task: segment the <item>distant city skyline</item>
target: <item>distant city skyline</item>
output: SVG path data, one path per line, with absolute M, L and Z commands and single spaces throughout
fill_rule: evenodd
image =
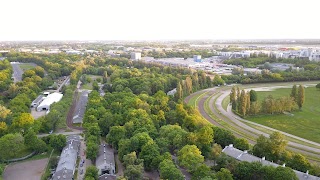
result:
M 151 1 L 145 0 L 110 0 L 106 1 L 100 0 L 69 0 L 65 1 L 59 0 L 54 1 L 32 0 L 4 0 L 1 4 L 2 8 L 0 15 L 2 17 L 0 31 L 0 41 L 17 41 L 70 40 L 170 40 L 229 39 L 320 39 L 320 26 L 318 22 L 318 8 L 320 3 L 315 0 L 295 1 L 283 0 L 279 1 L 275 0 L 226 0 L 222 1 L 198 0 L 155 0 Z

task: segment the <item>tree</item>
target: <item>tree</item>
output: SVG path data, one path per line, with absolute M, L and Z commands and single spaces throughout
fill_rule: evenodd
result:
M 273 175 L 273 179 L 276 180 L 280 179 L 283 180 L 298 180 L 299 178 L 297 177 L 295 173 L 291 168 L 278 166 L 275 170 Z
M 125 136 L 126 134 L 126 130 L 124 126 L 112 126 L 110 129 L 110 130 L 107 136 L 106 137 L 107 142 L 111 144 L 112 144 L 112 146 L 116 149 L 118 149 L 118 144 L 120 140 L 125 138 L 127 136 Z
M 237 138 L 236 140 L 235 138 L 234 145 L 237 149 L 244 150 L 249 150 L 249 144 L 247 140 L 243 138 Z
M 159 165 L 159 170 L 161 179 L 176 180 L 183 180 L 185 179 L 183 175 L 179 169 L 175 166 L 172 160 L 164 159 Z
M 215 161 L 220 155 L 222 151 L 222 148 L 219 144 L 215 143 L 211 148 L 208 158 Z
M 284 135 L 277 131 L 270 135 L 270 143 L 271 153 L 273 156 L 273 160 L 278 160 L 280 156 L 285 150 L 287 143 L 288 142 L 284 139 Z
M 98 178 L 98 169 L 94 166 L 92 165 L 86 168 L 85 179 L 91 178 L 95 180 L 98 180 L 99 176 Z
M 258 98 L 257 93 L 255 90 L 250 90 L 250 101 L 252 102 L 256 102 Z
M 306 171 L 311 169 L 311 166 L 309 162 L 303 155 L 299 154 L 295 154 L 287 163 L 287 166 L 299 171 L 303 172 L 307 172 Z
M 11 111 L 4 106 L 0 105 L 0 121 L 2 119 L 3 120 L 7 118 L 7 116 L 11 114 Z
M 128 154 L 123 156 L 123 165 L 126 167 L 130 165 L 138 165 L 144 162 L 143 161 L 142 159 L 138 159 L 136 153 L 137 152 L 132 152 Z
M 198 166 L 192 173 L 192 180 L 204 179 L 208 178 L 206 179 L 215 179 L 215 176 L 210 168 L 210 167 L 205 164 L 202 164 Z
M 213 141 L 214 133 L 212 128 L 211 125 L 205 125 L 205 126 L 199 129 L 196 133 L 196 139 L 197 139 L 196 143 L 199 148 L 201 148 L 207 145 L 211 145 L 211 144 Z
M 296 101 L 300 110 L 301 110 L 303 103 L 304 105 L 305 97 L 305 93 L 304 88 L 301 84 L 298 89 L 297 97 L 297 101 Z
M 143 146 L 140 154 L 139 155 L 140 159 L 143 159 L 145 169 L 147 170 L 151 170 L 156 169 L 158 168 L 160 161 L 159 163 L 160 153 L 159 148 L 157 144 L 152 141 L 149 141 L 148 143 Z
M 34 120 L 30 113 L 21 113 L 20 116 L 13 120 L 13 122 L 12 126 L 17 128 L 25 132 L 28 129 L 33 125 L 34 121 Z
M 233 176 L 229 170 L 224 168 L 221 168 L 220 171 L 219 170 L 216 174 L 217 179 L 220 180 L 233 180 Z
M 183 90 L 180 82 L 178 82 L 176 89 L 176 94 L 175 92 L 174 96 L 176 100 L 182 99 L 183 95 Z
M 230 93 L 230 103 L 232 103 L 232 109 L 235 110 L 237 109 L 237 93 L 236 88 L 237 87 L 233 86 Z
M 18 134 L 7 134 L 0 138 L 0 145 L 1 143 L 0 150 L 0 161 L 1 161 L 13 158 L 25 147 L 24 144 L 24 140 L 22 136 L 23 135 L 16 133 Z
M 271 152 L 270 141 L 269 139 L 262 135 L 260 135 L 257 140 L 257 143 L 254 145 L 252 150 L 253 154 L 259 157 L 265 157 L 267 158 L 271 156 Z
M 245 116 L 247 111 L 247 96 L 245 90 L 242 90 L 240 96 L 239 112 L 242 116 Z
M 24 142 L 27 147 L 33 151 L 38 152 L 36 153 L 40 153 L 46 151 L 47 147 L 45 142 L 37 137 L 35 132 L 31 130 L 27 132 L 24 137 Z
M 8 127 L 6 123 L 4 122 L 0 122 L 0 137 L 6 134 L 7 133 Z
M 298 91 L 297 90 L 297 85 L 293 85 L 290 96 L 294 99 L 295 102 L 297 102 Z
M 218 86 L 223 85 L 225 83 L 223 79 L 218 75 L 215 75 L 213 81 L 213 85 Z
M 86 154 L 88 158 L 92 160 L 93 161 L 95 160 L 98 154 L 99 148 L 98 144 L 97 144 L 94 142 L 90 142 L 92 141 L 88 142 L 87 143 Z
M 213 128 L 214 132 L 214 140 L 215 142 L 223 147 L 227 146 L 231 144 L 234 144 L 235 138 L 235 137 L 230 131 L 217 127 L 215 127 Z
M 48 137 L 50 137 L 49 142 L 50 146 L 56 150 L 59 151 L 61 151 L 66 144 L 66 136 L 65 136 L 61 134 L 57 135 L 52 134 Z
M 188 171 L 191 172 L 197 168 L 197 166 L 204 162 L 204 158 L 201 154 L 201 151 L 196 147 L 198 146 L 192 145 L 185 145 L 178 153 L 178 158 L 180 165 L 181 165 L 187 168 Z
M 124 173 L 125 177 L 129 180 L 141 180 L 143 175 L 143 163 L 142 163 L 138 165 L 128 165 L 125 170 Z

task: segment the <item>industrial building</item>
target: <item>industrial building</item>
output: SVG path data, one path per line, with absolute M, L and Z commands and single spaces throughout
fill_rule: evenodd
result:
M 76 166 L 77 156 L 78 158 L 80 147 L 80 136 L 78 135 L 72 135 L 67 137 L 67 144 L 62 151 L 56 170 L 52 177 L 52 180 L 72 180 L 75 172 Z
M 131 55 L 131 59 L 134 60 L 141 60 L 141 53 L 137 52 L 132 52 Z
M 115 176 L 115 165 L 114 154 L 114 150 L 106 144 L 104 144 L 99 146 L 99 153 L 97 158 L 96 159 L 96 166 L 98 169 L 98 175 L 101 176 Z
M 58 102 L 62 99 L 63 95 L 64 94 L 56 93 L 51 93 L 53 94 L 49 94 L 37 107 L 36 110 L 39 111 L 46 110 L 46 111 L 50 110 L 51 103 L 52 104 Z
M 281 165 L 265 160 L 265 157 L 261 158 L 255 156 L 248 153 L 248 151 L 243 151 L 233 147 L 233 144 L 229 144 L 231 145 L 225 147 L 222 151 L 224 153 L 229 156 L 234 158 L 240 161 L 253 162 L 259 162 L 264 166 L 270 166 L 277 167 Z M 296 175 L 299 179 L 300 180 L 320 180 L 320 177 L 315 177 L 317 176 L 310 175 L 308 171 L 304 173 L 296 170 L 293 170 Z M 281 166 L 285 167 L 285 164 Z
M 88 101 L 88 97 L 89 91 L 85 90 L 83 90 L 80 95 L 79 100 L 76 106 L 73 117 L 73 123 L 82 123 L 83 121 L 84 114 L 86 109 L 86 106 Z

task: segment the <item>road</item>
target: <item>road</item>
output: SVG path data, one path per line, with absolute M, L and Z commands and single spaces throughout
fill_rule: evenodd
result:
M 75 130 L 77 131 L 69 132 L 65 132 L 57 133 L 53 133 L 51 134 L 59 135 L 60 134 L 68 136 L 69 135 L 77 135 L 81 134 L 81 131 L 79 130 Z M 51 135 L 49 134 L 40 134 L 36 136 L 39 137 L 41 137 L 39 138 Z
M 227 111 L 222 107 L 222 103 L 223 99 L 229 96 L 230 90 L 223 90 L 222 88 L 214 89 L 206 89 L 196 93 L 192 94 L 184 100 L 187 102 L 194 96 L 196 96 L 200 93 L 204 95 L 199 98 L 197 106 L 200 113 L 205 118 L 211 123 L 219 127 L 222 127 L 228 129 L 228 127 L 233 127 L 229 129 L 238 137 L 243 137 L 247 139 L 251 144 L 255 144 L 255 139 L 261 134 L 265 135 L 265 136 L 269 137 L 269 134 L 266 133 L 247 125 L 244 122 L 253 124 L 262 128 L 266 129 L 270 131 L 279 131 L 256 123 L 251 122 L 241 118 L 233 113 L 230 106 L 228 107 Z M 312 156 L 320 158 L 320 144 L 315 142 L 310 141 L 281 131 L 280 132 L 287 136 L 313 145 L 319 148 L 307 146 L 303 144 L 300 144 L 296 142 L 288 141 L 288 149 L 293 151 Z M 205 102 L 208 101 L 210 112 L 214 114 L 220 121 L 213 119 L 209 115 L 205 110 Z M 221 126 L 221 120 L 225 124 Z M 260 87 L 263 87 L 263 85 L 256 85 Z M 248 136 L 253 138 L 249 139 L 247 138 Z M 269 86 L 273 84 L 268 84 Z
M 12 62 L 10 63 L 13 69 L 13 75 L 14 83 L 22 81 L 22 77 L 23 71 L 20 67 L 19 65 L 21 64 L 18 62 Z

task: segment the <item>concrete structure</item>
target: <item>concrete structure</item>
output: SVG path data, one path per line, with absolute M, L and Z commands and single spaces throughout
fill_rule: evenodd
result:
M 63 95 L 64 94 L 56 93 L 51 93 L 53 94 L 49 94 L 40 104 L 37 108 L 37 111 L 48 110 L 50 110 L 51 103 L 52 105 L 53 103 L 58 102 L 62 99 Z
M 33 108 L 34 108 L 38 107 L 45 97 L 42 95 L 40 95 L 32 102 L 30 107 Z
M 270 166 L 277 167 L 281 165 L 265 160 L 265 157 L 261 158 L 255 156 L 250 154 L 246 151 L 243 151 L 236 148 L 235 149 L 231 143 L 230 145 L 225 147 L 222 151 L 223 152 L 227 155 L 236 159 L 240 161 L 255 162 L 259 162 L 263 165 L 266 166 Z M 320 177 L 318 177 L 311 175 L 307 172 L 306 173 L 294 170 L 293 170 L 298 178 L 301 180 L 320 180 Z M 281 166 L 285 166 L 285 163 L 284 165 Z
M 131 59 L 134 60 L 141 60 L 141 53 L 137 52 L 132 52 L 131 55 Z
M 78 158 L 80 147 L 80 136 L 76 135 L 72 135 L 67 137 L 67 144 L 62 151 L 55 173 L 53 175 L 52 180 L 72 180 L 75 172 L 76 166 L 77 156 Z
M 99 170 L 98 173 L 99 176 L 102 175 L 106 174 L 113 175 L 115 174 L 115 165 L 114 154 L 114 150 L 106 144 L 104 144 L 99 146 L 99 153 L 97 158 L 96 159 L 96 166 L 98 169 Z
M 86 106 L 88 101 L 88 97 L 89 91 L 85 90 L 83 91 L 82 91 L 75 109 L 73 117 L 73 123 L 82 123 L 83 121 L 84 114 L 86 109 Z

